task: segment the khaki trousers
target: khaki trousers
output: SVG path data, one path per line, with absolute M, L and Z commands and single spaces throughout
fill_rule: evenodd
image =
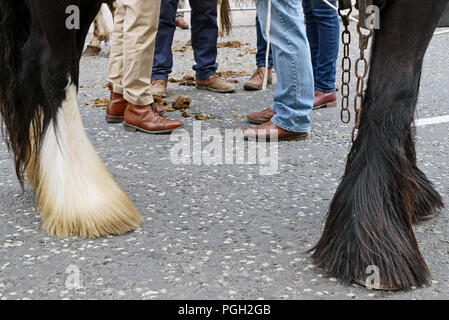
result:
M 153 99 L 150 88 L 151 86 L 151 77 L 156 39 L 158 28 L 161 0 L 117 0 L 118 7 L 115 14 L 113 37 L 109 61 L 109 80 L 112 84 L 114 93 L 122 94 L 127 101 L 135 105 L 144 106 L 153 103 Z

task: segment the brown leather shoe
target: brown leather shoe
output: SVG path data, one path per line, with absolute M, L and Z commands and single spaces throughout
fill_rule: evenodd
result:
M 125 110 L 128 103 L 124 98 L 123 95 L 116 93 L 111 90 L 111 93 L 109 102 L 106 108 L 106 122 L 111 123 L 119 123 L 123 122 Z
M 275 114 L 275 113 L 271 108 L 267 108 L 259 112 L 256 112 L 248 114 L 247 117 L 248 122 L 259 125 L 260 124 L 270 121 L 271 119 Z
M 259 67 L 252 76 L 244 85 L 244 89 L 250 91 L 261 90 L 263 86 L 263 82 L 266 70 L 267 70 L 265 67 Z M 272 70 L 271 67 L 268 71 L 268 84 L 272 84 Z
M 154 104 L 147 106 L 138 106 L 130 103 L 129 102 L 125 111 L 124 120 L 124 126 L 125 130 L 130 131 L 141 131 L 146 133 L 150 133 L 154 134 L 159 133 L 170 133 L 175 129 L 183 126 L 183 123 L 181 121 L 173 120 L 168 120 L 163 117 L 156 112 L 156 108 Z
M 160 115 L 166 114 L 165 113 L 165 111 L 163 107 L 159 105 L 156 105 L 155 103 L 155 111 Z
M 163 98 L 167 97 L 167 81 L 163 80 L 152 80 L 151 83 L 151 93 L 154 95 L 160 96 Z
M 274 139 L 277 135 L 277 141 L 288 140 L 301 140 L 307 138 L 308 133 L 300 132 L 293 132 L 287 131 L 277 126 L 273 122 L 269 121 L 256 127 L 250 128 L 246 128 L 243 130 L 243 134 L 246 139 L 257 140 L 261 139 L 266 141 L 270 141 L 270 139 Z
M 228 82 L 221 79 L 220 78 L 217 74 L 214 74 L 207 79 L 205 80 L 197 81 L 196 88 L 202 90 L 207 90 L 220 93 L 227 93 L 234 92 L 237 88 L 232 84 Z
M 325 93 L 315 90 L 314 106 L 313 109 L 325 108 L 336 107 L 337 103 L 337 96 L 336 92 L 326 93 Z
M 182 29 L 189 29 L 189 25 L 183 20 L 185 19 L 180 18 L 178 19 L 176 19 L 176 26 Z

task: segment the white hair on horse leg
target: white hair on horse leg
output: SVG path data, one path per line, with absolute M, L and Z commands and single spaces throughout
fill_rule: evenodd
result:
M 66 89 L 66 96 L 58 113 L 56 126 L 51 123 L 43 139 L 37 170 L 38 174 L 37 197 L 37 207 L 43 219 L 43 229 L 51 234 L 61 237 L 78 236 L 92 238 L 114 234 L 122 234 L 137 228 L 141 220 L 141 216 L 130 200 L 114 180 L 103 164 L 87 137 L 84 130 L 78 107 L 76 86 L 71 82 Z
M 26 174 L 28 183 L 35 189 L 37 189 L 38 185 L 38 175 L 35 150 L 35 144 L 33 134 L 32 136 L 33 129 L 31 129 L 30 132 L 30 139 L 31 153 L 26 168 Z
M 264 76 L 262 89 L 263 91 L 267 90 L 268 80 L 269 57 L 271 49 L 270 47 L 271 45 L 270 35 L 271 29 L 271 0 L 267 0 L 268 2 L 267 7 L 268 5 L 267 16 L 266 32 L 267 42 L 267 46 L 266 57 L 265 66 L 266 68 Z

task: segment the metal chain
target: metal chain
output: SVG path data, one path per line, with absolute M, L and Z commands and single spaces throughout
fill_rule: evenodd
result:
M 357 78 L 356 91 L 356 95 L 354 99 L 355 124 L 352 133 L 352 142 L 355 142 L 356 134 L 360 125 L 360 121 L 361 113 L 363 109 L 364 100 L 364 96 L 365 78 L 367 77 L 369 70 L 369 64 L 365 56 L 365 51 L 368 47 L 369 39 L 374 35 L 374 29 L 367 29 L 363 27 L 359 23 L 357 26 L 357 31 L 359 35 L 359 41 L 360 57 L 356 60 L 355 69 L 355 74 Z M 364 33 L 363 29 L 368 32 L 369 33 Z
M 343 51 L 344 55 L 342 59 L 342 83 L 341 87 L 342 97 L 341 105 L 342 103 L 341 117 L 341 121 L 346 124 L 350 123 L 351 118 L 351 114 L 349 108 L 350 83 L 351 79 L 351 66 L 352 62 L 349 55 L 350 51 L 351 38 L 351 34 L 349 30 L 349 18 L 352 11 L 352 5 L 346 12 L 342 12 L 345 10 L 338 9 L 338 13 L 342 19 L 344 27 L 344 31 L 342 33 Z
M 354 142 L 360 125 L 360 121 L 361 113 L 363 109 L 365 81 L 369 71 L 369 65 L 368 61 L 365 57 L 365 51 L 368 47 L 369 39 L 374 35 L 374 26 L 370 26 L 373 28 L 364 28 L 359 21 L 357 25 L 357 31 L 359 35 L 359 41 L 360 57 L 356 60 L 355 67 L 355 76 L 357 77 L 356 94 L 354 101 L 355 123 L 352 132 L 352 142 Z M 352 62 L 350 58 L 350 54 L 351 34 L 349 30 L 350 16 L 352 12 L 352 7 L 345 12 L 338 8 L 338 12 L 343 21 L 344 29 L 342 33 L 343 50 L 342 69 L 342 84 L 341 88 L 342 94 L 342 98 L 341 121 L 346 124 L 350 123 L 351 119 L 351 113 L 349 109 L 350 84 L 351 80 L 351 66 Z

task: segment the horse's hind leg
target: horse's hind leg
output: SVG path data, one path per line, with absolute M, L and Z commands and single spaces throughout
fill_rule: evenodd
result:
M 367 88 L 359 133 L 350 153 L 344 176 L 332 201 L 322 236 L 315 248 L 312 258 L 317 265 L 325 269 L 332 275 L 347 282 L 358 282 L 365 283 L 367 267 L 376 267 L 379 272 L 379 289 L 402 289 L 429 284 L 430 273 L 420 252 L 412 228 L 412 219 L 427 215 L 442 204 L 440 197 L 416 165 L 412 123 L 419 87 L 420 77 L 424 55 L 440 16 L 448 0 L 397 0 L 388 2 L 381 16 L 381 29 L 377 31 L 373 44 L 370 77 Z
M 102 29 L 105 23 L 102 11 L 102 8 L 101 8 L 94 20 L 93 25 L 93 36 L 91 40 L 87 46 L 86 49 L 83 54 L 85 56 L 97 56 L 101 51 L 101 41 L 103 40 L 104 36 L 101 35 L 105 32 Z
M 79 30 L 66 30 L 64 1 L 59 1 L 57 6 L 53 1 L 35 0 L 33 8 L 33 15 L 39 22 L 42 27 L 33 36 L 41 39 L 45 38 L 48 45 L 43 46 L 40 82 L 48 103 L 44 103 L 41 108 L 44 123 L 49 122 L 43 134 L 36 159 L 36 167 L 33 181 L 36 183 L 37 207 L 42 217 L 44 230 L 60 237 L 70 236 L 97 237 L 112 234 L 120 234 L 135 229 L 141 220 L 140 214 L 103 165 L 85 134 L 77 103 L 77 89 L 80 51 L 79 44 Z M 81 15 L 90 15 L 89 6 L 82 6 L 89 1 L 85 0 L 81 4 Z M 91 10 L 95 10 L 95 1 L 88 0 L 93 4 Z M 91 21 L 83 21 L 84 24 Z

